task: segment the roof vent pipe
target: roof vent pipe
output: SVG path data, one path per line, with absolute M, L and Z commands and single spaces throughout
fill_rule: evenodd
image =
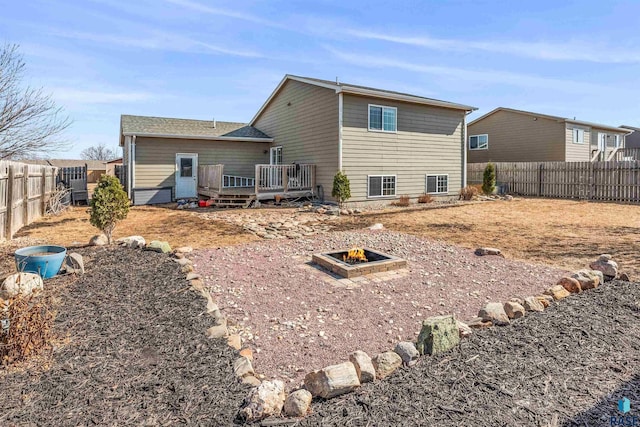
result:
M 214 116 L 213 121 L 213 127 L 215 130 L 216 126 L 216 120 Z

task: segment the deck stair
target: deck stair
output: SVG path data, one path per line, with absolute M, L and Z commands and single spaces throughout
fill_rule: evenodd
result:
M 248 208 L 252 202 L 256 200 L 255 196 L 251 194 L 218 194 L 207 201 L 207 206 L 220 207 L 235 207 Z

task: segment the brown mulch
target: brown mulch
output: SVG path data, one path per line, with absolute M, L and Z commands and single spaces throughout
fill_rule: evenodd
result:
M 623 416 L 617 409 L 617 400 L 626 396 L 631 402 L 630 416 L 639 416 L 640 391 L 640 285 L 626 282 L 614 282 L 566 299 L 542 313 L 530 315 L 514 322 L 511 326 L 480 331 L 449 352 L 423 359 L 412 368 L 403 368 L 385 380 L 363 386 L 352 394 L 313 404 L 311 415 L 297 425 L 304 426 L 507 426 L 610 426 L 610 417 Z
M 230 425 L 247 390 L 235 380 L 232 368 L 234 355 L 225 342 L 205 339 L 205 330 L 213 323 L 208 316 L 202 315 L 205 305 L 201 296 L 190 290 L 178 266 L 163 254 L 119 248 L 87 248 L 80 251 L 84 256 L 87 275 L 78 279 L 68 276 L 59 276 L 45 282 L 46 292 L 56 293 L 60 299 L 54 330 L 60 339 L 65 338 L 67 343 L 57 343 L 46 369 L 35 365 L 0 372 L 0 425 L 38 425 L 65 426 L 90 425 Z

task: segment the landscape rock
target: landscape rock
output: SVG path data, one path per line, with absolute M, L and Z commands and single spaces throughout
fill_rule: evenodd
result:
M 154 240 L 147 245 L 145 249 L 148 250 L 163 253 L 169 253 L 171 252 L 171 248 L 168 242 L 164 241 Z
M 629 282 L 631 281 L 629 275 L 626 273 L 619 273 L 618 278 L 618 280 Z
M 495 248 L 483 247 L 481 248 L 477 248 L 474 253 L 478 256 L 486 256 L 490 255 L 495 256 L 499 256 L 503 257 L 501 250 Z
M 376 223 L 369 227 L 369 230 L 383 230 L 384 228 L 383 224 L 381 223 Z
M 43 289 L 43 280 L 39 274 L 29 273 L 21 272 L 23 273 L 15 273 L 5 278 L 5 279 L 0 287 L 0 298 L 6 300 L 20 295 L 25 296 L 29 295 L 35 291 Z
M 231 334 L 227 339 L 227 344 L 232 348 L 236 350 L 240 350 L 241 348 L 241 339 L 240 335 L 236 334 Z
M 509 318 L 505 312 L 503 304 L 494 302 L 490 302 L 485 305 L 478 313 L 478 317 L 482 318 L 483 321 L 489 321 L 493 324 L 497 326 L 504 326 L 509 324 L 510 322 Z
M 213 326 L 208 329 L 207 330 L 207 337 L 210 338 L 222 338 L 227 336 L 228 332 L 226 324 L 222 325 L 219 325 Z
M 544 294 L 542 295 L 538 295 L 535 297 L 544 307 L 545 308 L 549 307 L 550 305 L 554 300 L 553 296 Z
M 450 314 L 445 316 L 439 316 L 431 317 L 423 321 L 420 333 L 417 339 L 417 351 L 422 355 L 427 354 L 432 355 L 447 351 L 460 343 L 460 333 L 458 329 L 458 325 L 456 319 Z
M 271 381 L 265 381 L 251 390 L 248 396 L 245 400 L 243 407 L 240 411 L 240 416 L 246 421 L 251 422 L 258 421 L 273 416 L 278 416 L 281 414 L 285 400 L 285 390 L 284 383 L 278 379 Z
M 201 279 L 201 275 L 196 273 L 188 273 L 186 277 L 186 280 L 190 281 L 194 280 Z
M 352 362 L 345 362 L 340 364 L 330 366 L 309 373 L 305 376 L 304 381 L 305 388 L 315 397 L 319 397 L 327 399 L 349 392 L 360 386 L 357 372 Z
M 95 235 L 90 239 L 89 244 L 91 246 L 103 246 L 108 244 L 108 240 L 106 235 L 102 234 L 98 234 L 100 235 Z
M 536 298 L 532 296 L 525 298 L 523 302 L 523 306 L 526 311 L 539 312 L 545 311 L 544 310 L 545 306 Z
M 373 366 L 371 358 L 363 351 L 358 350 L 351 354 L 349 358 L 350 362 L 352 362 L 356 370 L 359 380 L 361 384 L 375 381 L 376 377 L 375 370 Z
M 190 273 L 194 271 L 193 265 L 191 264 L 186 264 L 181 267 L 181 272 L 186 274 Z
M 85 272 L 83 258 L 81 254 L 77 253 L 69 253 L 65 259 L 64 266 L 66 273 L 73 274 L 83 275 Z
M 289 394 L 286 399 L 284 405 L 284 412 L 286 416 L 291 417 L 303 417 L 308 413 L 309 409 L 312 399 L 312 394 L 308 391 L 304 389 L 300 389 Z
M 563 287 L 568 291 L 571 293 L 578 293 L 582 292 L 581 284 L 580 283 L 577 279 L 570 277 L 563 277 L 558 281 L 557 285 L 559 285 Z
M 510 319 L 517 319 L 525 316 L 525 309 L 522 305 L 517 302 L 513 301 L 509 301 L 504 304 L 504 310 L 507 315 Z
M 116 240 L 116 243 L 118 243 L 129 248 L 135 249 L 139 248 L 141 249 L 145 247 L 146 243 L 145 239 L 141 236 L 134 235 L 136 236 L 132 236 L 121 238 Z
M 472 328 L 467 324 L 461 321 L 457 320 L 456 321 L 457 325 L 460 339 L 465 338 L 473 334 Z
M 586 290 L 596 288 L 604 281 L 604 276 L 603 278 L 602 272 L 593 270 L 580 270 L 571 275 L 571 279 L 572 278 L 578 281 L 582 290 Z
M 193 248 L 189 246 L 185 246 L 177 248 L 176 248 L 174 252 L 177 253 L 183 253 L 181 254 L 191 253 L 193 250 Z
M 376 378 L 382 379 L 390 375 L 402 365 L 402 358 L 396 353 L 392 351 L 381 353 L 375 356 L 372 360 L 373 365 L 376 373 Z
M 253 350 L 249 348 L 242 348 L 244 349 L 240 350 L 239 355 L 248 358 L 249 360 L 253 360 Z
M 570 292 L 566 290 L 563 286 L 559 285 L 555 285 L 545 291 L 546 296 L 547 295 L 551 295 L 552 296 L 554 300 L 559 300 L 568 297 L 570 294 Z
M 404 364 L 408 366 L 413 366 L 417 361 L 420 355 L 416 347 L 412 342 L 404 341 L 396 344 L 394 350 L 401 358 Z
M 611 255 L 607 254 L 603 254 L 595 261 L 590 264 L 591 269 L 600 271 L 604 274 L 605 281 L 611 280 L 617 276 L 618 272 L 618 266 L 616 262 L 611 259 Z
M 193 263 L 190 259 L 186 258 L 175 258 L 174 261 L 175 262 L 179 265 L 183 266 L 188 265 L 192 265 Z
M 234 373 L 238 378 L 242 378 L 249 375 L 254 376 L 255 373 L 252 366 L 251 362 L 248 358 L 241 356 L 234 361 L 233 366 Z
M 252 375 L 249 375 L 241 378 L 241 383 L 255 387 L 259 386 L 262 383 L 259 379 Z
M 490 321 L 486 321 L 484 320 L 480 317 L 474 317 L 472 320 L 467 323 L 468 327 L 472 329 L 484 329 L 493 326 L 493 323 Z

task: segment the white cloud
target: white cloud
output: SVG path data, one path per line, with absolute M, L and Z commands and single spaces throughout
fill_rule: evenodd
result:
M 640 63 L 640 53 L 635 49 L 622 49 L 618 47 L 604 45 L 600 44 L 571 41 L 551 43 L 547 42 L 493 41 L 470 41 L 466 40 L 434 38 L 426 36 L 413 37 L 409 36 L 399 36 L 376 32 L 351 29 L 347 29 L 346 34 L 363 39 L 386 41 L 401 44 L 422 47 L 435 50 L 464 52 L 477 51 L 505 54 L 542 60 L 563 61 L 580 61 L 600 63 Z
M 375 68 L 394 68 L 414 72 L 431 74 L 446 78 L 471 82 L 486 83 L 535 88 L 542 88 L 566 92 L 579 93 L 608 90 L 606 87 L 586 82 L 549 78 L 525 74 L 494 70 L 476 70 L 414 63 L 377 56 L 347 53 L 325 46 L 326 49 L 338 58 L 348 63 L 362 67 Z
M 55 87 L 50 89 L 54 98 L 58 103 L 65 104 L 100 104 L 123 103 L 143 102 L 154 98 L 154 94 L 143 92 L 113 91 L 87 90 L 65 87 Z
M 287 29 L 284 25 L 276 22 L 242 12 L 231 10 L 213 7 L 190 0 L 164 0 L 165 2 L 198 12 L 204 13 L 212 15 L 223 16 L 237 19 L 262 25 L 276 28 Z

